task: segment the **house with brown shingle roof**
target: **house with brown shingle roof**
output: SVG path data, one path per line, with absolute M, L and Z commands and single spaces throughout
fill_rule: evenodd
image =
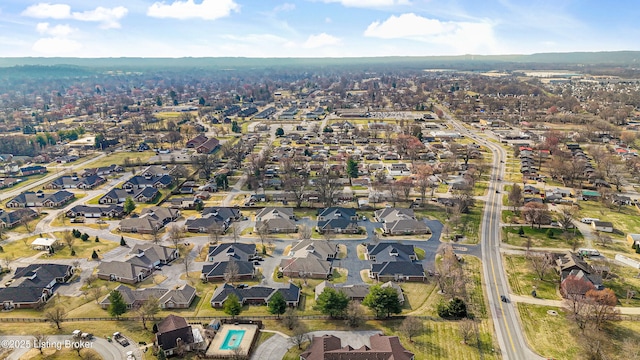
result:
M 405 349 L 397 336 L 386 336 L 377 334 L 370 337 L 370 346 L 364 345 L 362 347 L 355 349 L 349 345 L 342 347 L 341 339 L 333 335 L 315 336 L 311 344 L 306 351 L 300 355 L 300 360 L 339 360 L 343 359 L 356 360 L 414 360 L 414 354 Z

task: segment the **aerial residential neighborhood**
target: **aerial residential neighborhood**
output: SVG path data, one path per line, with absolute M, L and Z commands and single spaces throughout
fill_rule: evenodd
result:
M 502 56 L 315 58 L 324 46 L 348 41 L 323 33 L 304 42 L 290 40 L 282 49 L 306 48 L 306 57 L 250 58 L 0 58 L 0 328 L 0 359 L 287 359 L 316 360 L 333 359 L 411 360 L 434 359 L 637 359 L 640 352 L 640 135 L 640 72 L 635 64 L 638 52 L 566 53 Z M 37 32 L 72 45 L 71 35 L 85 31 L 52 21 L 89 22 L 108 32 L 125 25 L 126 8 L 71 11 L 63 4 L 34 4 L 15 15 L 38 19 Z M 434 20 L 413 22 L 418 15 L 389 13 L 395 22 L 377 20 L 368 27 L 365 38 L 390 36 L 404 24 L 421 31 L 433 25 L 443 29 L 457 26 Z M 178 16 L 191 7 L 220 6 L 224 2 L 177 2 L 153 4 L 147 12 L 156 19 Z M 270 35 L 235 37 L 202 27 L 202 41 L 235 39 L 237 48 L 253 48 L 252 41 L 273 41 Z M 311 5 L 344 9 L 371 7 L 383 14 L 389 6 L 414 6 L 401 1 L 379 2 L 379 6 L 357 2 L 323 1 Z M 272 21 L 305 5 L 295 3 L 260 12 L 260 21 Z M 242 4 L 221 17 L 241 16 L 255 8 Z M 77 344 L 65 349 L 49 345 L 67 341 Z M 333 16 L 325 19 L 327 26 L 343 20 Z

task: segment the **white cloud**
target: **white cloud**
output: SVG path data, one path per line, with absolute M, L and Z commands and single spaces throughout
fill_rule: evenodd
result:
M 333 20 L 329 17 L 326 17 L 325 19 L 325 23 L 331 23 L 332 21 Z
M 35 52 L 48 55 L 64 55 L 73 54 L 83 46 L 80 43 L 74 40 L 58 37 L 50 37 L 46 38 L 41 38 L 35 42 L 32 48 Z
M 151 5 L 147 11 L 147 15 L 151 17 L 162 18 L 172 18 L 184 20 L 184 19 L 199 18 L 206 20 L 215 20 L 224 17 L 229 16 L 232 11 L 239 12 L 240 6 L 232 0 L 202 0 L 201 4 L 197 4 L 192 0 L 179 1 L 179 0 L 168 5 L 163 2 L 157 2 Z
M 105 29 L 114 28 L 120 28 L 119 20 L 128 14 L 128 9 L 122 6 L 111 8 L 97 7 L 97 9 L 80 12 L 72 12 L 70 6 L 65 4 L 60 4 L 38 3 L 38 4 L 30 6 L 21 13 L 24 16 L 36 18 L 66 19 L 72 19 L 82 21 L 102 23 L 100 27 Z
M 341 44 L 341 39 L 337 37 L 325 33 L 321 33 L 316 35 L 310 35 L 306 41 L 301 45 L 305 48 L 317 48 L 327 46 Z
M 346 7 L 369 8 L 373 8 L 388 7 L 400 5 L 411 5 L 411 2 L 408 0 L 323 0 L 323 2 L 328 3 L 339 3 Z
M 98 7 L 93 10 L 81 12 L 76 12 L 72 13 L 73 18 L 77 20 L 83 21 L 100 22 L 102 28 L 106 29 L 113 28 L 120 28 L 119 20 L 128 14 L 128 9 L 124 7 L 120 6 L 119 7 L 111 8 Z
M 38 4 L 30 6 L 21 13 L 23 14 L 21 15 L 36 18 L 67 19 L 71 17 L 71 6 L 64 4 L 58 4 L 38 3 Z
M 277 13 L 278 12 L 286 12 L 295 10 L 296 7 L 295 4 L 291 3 L 283 3 L 283 4 L 276 6 L 273 10 L 273 12 Z
M 46 22 L 43 23 L 37 23 L 36 29 L 40 34 L 53 36 L 54 37 L 65 37 L 71 34 L 76 30 L 68 25 L 60 25 L 50 26 L 50 24 Z
M 459 53 L 477 52 L 482 53 L 496 53 L 497 47 L 493 29 L 493 24 L 487 21 L 470 22 L 462 21 L 443 21 L 422 17 L 409 12 L 398 16 L 393 15 L 383 22 L 377 21 L 370 24 L 363 34 L 368 37 L 387 39 L 406 39 L 447 46 L 454 49 Z

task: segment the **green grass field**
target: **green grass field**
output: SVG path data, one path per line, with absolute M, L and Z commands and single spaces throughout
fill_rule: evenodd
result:
M 524 256 L 510 255 L 503 255 L 503 259 L 508 277 L 509 284 L 513 292 L 519 295 L 531 296 L 531 291 L 535 289 L 537 293 L 537 297 L 542 299 L 561 300 L 557 287 L 560 279 L 553 269 L 548 270 L 544 280 L 540 280 L 538 276 L 533 270 L 529 262 Z

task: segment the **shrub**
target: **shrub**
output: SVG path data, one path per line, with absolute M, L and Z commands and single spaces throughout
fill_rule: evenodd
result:
M 518 231 L 518 235 L 520 236 L 524 236 L 525 234 L 524 229 L 521 225 Z
M 546 235 L 548 238 L 552 238 L 554 237 L 554 233 L 553 229 L 549 228 L 546 233 Z

